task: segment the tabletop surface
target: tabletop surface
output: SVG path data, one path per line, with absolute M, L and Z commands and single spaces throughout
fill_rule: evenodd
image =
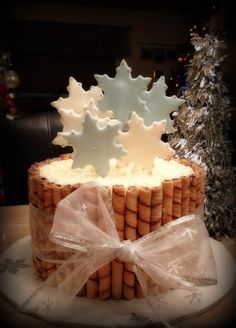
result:
M 199 327 L 203 328 L 207 328 L 211 327 L 218 328 L 236 327 L 236 283 L 229 293 L 215 306 L 206 312 L 174 324 L 174 328 L 195 328 Z M 0 207 L 0 252 L 2 252 L 19 239 L 29 234 L 29 209 L 28 205 L 21 205 L 17 206 Z M 27 328 L 32 327 L 39 328 L 51 328 L 56 326 L 29 315 L 18 312 L 12 305 L 8 303 L 4 297 L 0 297 L 0 317 L 1 327 L 22 327 Z M 222 238 L 222 242 L 234 258 L 236 259 L 236 237 L 232 238 Z M 83 324 L 83 326 L 79 325 L 78 327 L 85 327 Z

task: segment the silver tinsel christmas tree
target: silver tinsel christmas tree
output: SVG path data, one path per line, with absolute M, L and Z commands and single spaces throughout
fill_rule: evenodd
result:
M 206 34 L 203 38 L 194 32 L 191 36 L 191 42 L 195 49 L 195 52 L 187 70 L 188 89 L 184 92 L 183 97 L 185 103 L 180 107 L 175 119 L 175 125 L 177 132 L 169 136 L 169 141 L 172 146 L 180 157 L 188 158 L 205 165 L 207 174 L 205 201 L 205 219 L 206 225 L 210 234 L 216 237 L 222 234 L 230 234 L 234 231 L 236 214 L 235 209 L 236 204 L 235 199 L 235 169 L 232 165 L 232 146 L 228 136 L 231 112 L 228 91 L 223 82 L 221 64 L 224 59 L 222 51 L 225 47 L 225 43 L 213 34 Z

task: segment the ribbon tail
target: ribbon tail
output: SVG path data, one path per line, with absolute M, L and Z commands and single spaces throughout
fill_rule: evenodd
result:
M 160 306 L 156 306 L 156 300 L 158 297 L 157 292 L 153 290 L 151 294 L 149 288 L 148 283 L 149 285 L 148 279 L 149 279 L 146 273 L 139 266 L 135 265 L 133 269 L 136 275 L 136 277 L 142 289 L 144 296 L 152 315 L 154 321 L 160 321 L 165 328 L 173 328 L 173 326 L 168 321 L 168 317 L 163 313 L 162 312 L 161 304 L 158 305 Z M 151 286 L 154 287 L 154 285 Z
M 150 278 L 151 284 L 147 284 L 148 294 L 155 294 L 155 284 L 165 287 L 165 289 L 184 289 L 192 292 L 196 292 L 198 287 L 216 283 L 216 271 L 215 262 L 212 250 L 210 246 L 208 233 L 204 224 L 203 220 L 193 215 L 189 215 L 181 218 L 168 224 L 158 231 L 155 231 L 135 241 L 133 246 L 135 250 L 135 265 L 141 268 L 140 272 L 144 271 Z
M 109 249 L 104 250 L 102 249 L 97 249 L 82 253 L 79 251 L 77 252 L 61 265 L 57 269 L 54 273 L 50 275 L 48 279 L 45 281 L 31 294 L 27 298 L 19 307 L 20 312 L 32 313 L 37 316 L 42 317 L 55 322 L 60 322 L 64 317 L 68 315 L 72 308 L 71 306 L 72 302 L 92 274 L 104 265 L 111 261 L 114 257 L 114 253 Z

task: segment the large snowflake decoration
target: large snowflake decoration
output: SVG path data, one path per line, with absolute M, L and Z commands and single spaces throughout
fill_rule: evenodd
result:
M 69 77 L 69 86 L 67 87 L 68 93 L 69 91 L 69 96 L 65 98 L 61 97 L 56 101 L 52 102 L 51 104 L 57 109 L 63 108 L 64 109 L 70 110 L 72 109 L 75 113 L 79 114 L 83 114 L 84 107 L 88 105 L 91 98 L 93 98 L 95 103 L 103 97 L 102 90 L 97 86 L 91 86 L 91 88 L 87 91 L 84 90 L 81 83 L 76 81 L 73 77 Z
M 117 72 L 115 78 L 110 78 L 107 74 L 101 75 L 96 74 L 94 75 L 99 85 L 102 89 L 104 93 L 104 97 L 98 101 L 97 106 L 102 110 L 112 110 L 115 118 L 119 120 L 123 123 L 127 122 L 132 111 L 136 111 L 138 113 L 142 113 L 149 112 L 145 101 L 140 98 L 141 93 L 147 89 L 147 85 L 150 83 L 151 79 L 147 77 L 145 78 L 140 75 L 136 78 L 132 78 L 131 73 L 131 69 L 124 60 L 122 60 L 119 67 L 117 67 L 116 72 Z
M 153 85 L 150 91 L 144 91 L 142 94 L 142 99 L 146 101 L 149 112 L 141 114 L 143 118 L 146 125 L 150 125 L 155 121 L 160 121 L 166 118 L 166 133 L 171 133 L 177 130 L 173 126 L 174 121 L 170 118 L 170 114 L 178 109 L 178 107 L 184 103 L 184 100 L 177 98 L 175 95 L 170 97 L 166 95 L 167 86 L 165 82 L 165 77 L 161 76 Z
M 105 127 L 101 127 L 98 123 L 99 119 L 94 117 L 91 113 L 86 112 L 84 121 L 83 128 L 81 132 L 77 132 L 73 130 L 69 132 L 62 132 L 58 134 L 62 136 L 68 140 L 68 144 L 72 146 L 74 151 L 73 158 L 73 169 L 78 167 L 82 168 L 87 165 L 92 165 L 95 169 L 98 174 L 102 176 L 105 176 L 109 168 L 109 160 L 112 158 L 118 158 L 126 153 L 122 146 L 114 143 L 114 139 L 118 132 L 120 127 L 120 123 L 116 120 L 112 120 L 107 123 Z
M 175 153 L 168 143 L 163 142 L 161 139 L 162 134 L 165 132 L 165 120 L 159 122 L 155 122 L 150 126 L 148 127 L 144 125 L 143 119 L 138 116 L 134 111 L 129 122 L 129 128 L 128 132 L 122 132 L 115 138 L 116 142 L 121 143 L 127 151 L 129 153 L 123 157 L 122 160 L 127 163 L 133 162 L 138 164 L 150 171 L 152 170 L 153 162 L 157 156 L 169 159 Z

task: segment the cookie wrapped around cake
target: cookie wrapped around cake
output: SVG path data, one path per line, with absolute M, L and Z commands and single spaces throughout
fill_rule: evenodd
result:
M 45 280 L 56 272 L 59 267 L 73 255 L 73 250 L 59 247 L 49 238 L 55 212 L 59 203 L 69 195 L 91 181 L 106 188 L 110 198 L 116 227 L 120 240 L 136 240 L 160 228 L 173 221 L 193 212 L 204 204 L 205 172 L 203 167 L 189 160 L 177 158 L 169 145 L 161 140 L 162 134 L 174 132 L 173 122 L 169 114 L 178 108 L 183 101 L 174 96 L 168 98 L 165 94 L 166 86 L 163 77 L 154 83 L 150 91 L 146 91 L 151 79 L 142 77 L 132 78 L 130 69 L 123 59 L 113 80 L 106 75 L 95 75 L 99 85 L 87 91 L 83 90 L 81 84 L 70 78 L 68 98 L 60 98 L 52 104 L 60 113 L 64 131 L 59 132 L 53 143 L 63 146 L 72 146 L 73 153 L 56 158 L 33 164 L 29 170 L 29 188 L 30 216 L 33 256 L 34 265 L 40 277 Z M 105 299 L 111 297 L 117 299 L 131 299 L 144 296 L 134 270 L 132 262 L 123 262 L 117 257 L 92 274 L 77 295 Z M 56 276 L 57 284 L 61 283 L 74 269 L 73 264 Z M 86 209 L 99 225 L 99 210 Z M 159 291 L 162 292 L 163 286 L 159 286 Z

